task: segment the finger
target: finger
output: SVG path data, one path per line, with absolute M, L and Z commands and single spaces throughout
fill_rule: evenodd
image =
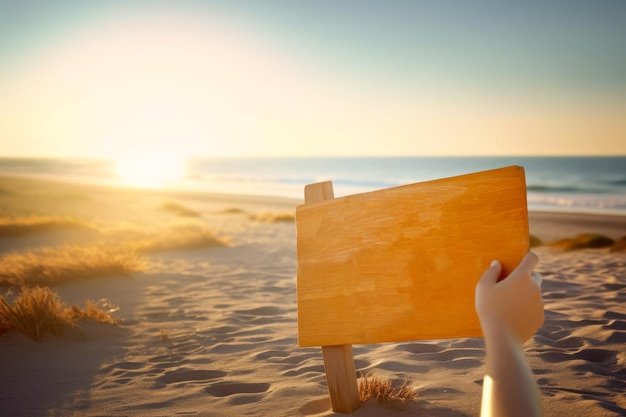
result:
M 540 288 L 541 288 L 542 282 L 542 275 L 537 272 L 533 272 L 531 276 L 531 278 L 536 285 Z
M 520 263 L 510 275 L 510 277 L 517 276 L 531 276 L 533 272 L 534 267 L 538 264 L 539 260 L 538 256 L 532 252 L 528 252 L 524 257 Z
M 478 284 L 495 284 L 500 276 L 502 270 L 502 266 L 500 262 L 496 260 L 493 260 L 489 268 L 484 272 Z

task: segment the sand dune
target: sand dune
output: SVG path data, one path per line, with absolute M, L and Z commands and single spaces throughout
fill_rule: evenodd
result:
M 117 326 L 84 322 L 79 329 L 69 329 L 61 337 L 48 337 L 40 344 L 13 332 L 0 337 L 0 414 L 10 416 L 152 416 L 175 415 L 220 416 L 331 416 L 320 348 L 297 348 L 295 285 L 295 230 L 292 222 L 259 222 L 250 219 L 250 213 L 288 213 L 290 201 L 182 195 L 137 194 L 113 190 L 99 191 L 80 186 L 87 199 L 64 214 L 104 229 L 140 218 L 143 229 L 166 226 L 178 216 L 161 208 L 163 203 L 172 201 L 199 214 L 192 219 L 220 237 L 228 237 L 229 245 L 146 254 L 147 269 L 129 276 L 111 276 L 58 284 L 54 288 L 66 303 L 83 303 L 85 299 L 107 298 L 121 308 L 115 315 L 123 321 Z M 625 416 L 626 410 L 626 254 L 599 249 L 564 252 L 538 247 L 546 308 L 546 323 L 527 345 L 527 355 L 542 391 L 545 416 Z M 354 347 L 356 368 L 364 374 L 369 372 L 387 377 L 398 387 L 408 380 L 417 391 L 417 399 L 400 409 L 369 400 L 354 416 L 406 416 L 461 417 L 478 415 L 485 353 L 481 339 L 451 339 Z M 566 225 L 581 223 L 575 220 L 561 223 L 543 217 L 531 226 L 544 240 L 579 233 Z M 2 237 L 0 244 L 7 253 L 18 238 L 17 250 L 28 250 L 30 241 L 38 246 L 38 236 Z M 117 209 L 98 218 L 83 202 L 98 208 L 100 199 L 106 200 L 108 209 Z M 49 193 L 79 192 L 68 185 L 47 188 Z M 13 207 L 25 207 L 27 197 L 16 195 Z M 550 236 L 542 236 L 538 231 L 550 227 Z M 63 236 L 56 234 L 54 240 L 63 243 Z M 36 199 L 46 200 L 43 190 Z

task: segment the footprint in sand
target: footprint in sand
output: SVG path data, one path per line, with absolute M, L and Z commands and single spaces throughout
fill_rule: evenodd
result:
M 567 353 L 556 351 L 545 352 L 537 355 L 543 360 L 549 363 L 554 363 L 578 360 L 582 360 L 593 363 L 599 363 L 610 362 L 614 360 L 618 352 L 612 350 L 592 348 L 587 349 L 582 349 L 576 352 L 571 353 Z
M 228 382 L 220 382 L 209 386 L 205 390 L 210 394 L 217 397 L 224 397 L 237 394 L 256 394 L 266 392 L 270 387 L 270 383 L 250 383 Z
M 395 350 L 403 351 L 405 352 L 417 354 L 430 353 L 436 353 L 440 352 L 445 349 L 437 344 L 421 343 L 404 343 L 406 344 L 401 344 L 395 347 Z
M 149 358 L 149 362 L 154 363 L 169 363 L 178 364 L 183 361 L 187 359 L 187 357 L 183 355 L 173 354 L 166 354 L 168 355 L 163 355 L 154 357 L 150 359 Z
M 146 365 L 141 362 L 136 362 L 126 361 L 124 362 L 119 362 L 103 368 L 101 372 L 108 372 L 112 371 L 114 372 L 120 370 L 137 370 L 142 368 Z
M 626 330 L 626 320 L 611 320 L 607 325 L 603 326 L 604 328 L 618 330 Z
M 606 343 L 611 344 L 626 344 L 626 332 L 625 332 L 616 331 L 611 333 L 609 337 L 606 339 Z
M 214 370 L 201 370 L 184 368 L 180 368 L 174 371 L 168 372 L 157 378 L 157 382 L 167 384 L 190 381 L 205 381 L 220 378 L 225 376 L 226 372 Z
M 285 313 L 284 309 L 272 306 L 265 306 L 251 309 L 243 310 L 236 310 L 235 313 L 237 314 L 253 316 L 266 316 L 281 315 Z

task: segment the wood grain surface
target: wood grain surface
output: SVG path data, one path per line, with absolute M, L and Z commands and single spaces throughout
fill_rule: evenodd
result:
M 480 328 L 474 309 L 474 286 L 494 258 L 502 262 L 505 276 L 514 268 L 529 249 L 528 220 L 524 171 L 522 167 L 513 166 L 504 168 L 381 190 L 297 206 L 296 212 L 298 266 L 297 281 L 299 345 L 303 347 L 393 342 L 415 340 L 481 336 Z

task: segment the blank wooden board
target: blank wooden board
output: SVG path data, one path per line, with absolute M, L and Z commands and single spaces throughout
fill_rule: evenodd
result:
M 513 166 L 504 168 L 387 189 L 298 206 L 296 213 L 298 269 L 297 276 L 298 320 L 298 338 L 300 347 L 393 342 L 416 340 L 480 336 L 481 332 L 474 308 L 474 293 L 476 283 L 494 258 L 503 263 L 503 275 L 508 274 L 529 250 L 528 219 L 524 171 L 522 167 Z

